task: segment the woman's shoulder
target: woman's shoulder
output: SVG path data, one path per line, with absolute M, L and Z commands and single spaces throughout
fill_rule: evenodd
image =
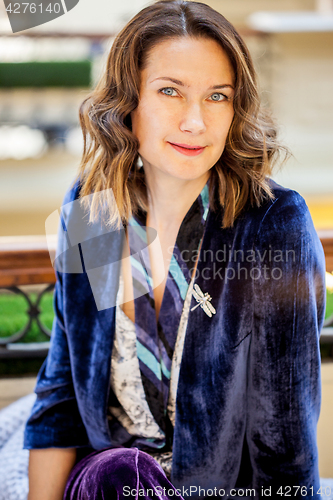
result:
M 293 189 L 282 186 L 272 179 L 268 179 L 268 183 L 271 188 L 274 198 L 264 203 L 259 211 L 261 216 L 258 231 L 260 233 L 267 230 L 268 226 L 276 232 L 283 234 L 289 233 L 293 234 L 294 232 L 298 233 L 302 230 L 306 230 L 311 232 L 315 231 L 311 215 L 305 199 L 300 193 Z
M 272 179 L 268 179 L 268 182 L 274 196 L 270 206 L 267 207 L 269 211 L 273 205 L 277 204 L 275 208 L 283 209 L 281 208 L 287 207 L 291 208 L 293 207 L 297 210 L 301 212 L 309 212 L 306 202 L 304 198 L 300 193 L 293 189 L 281 185 Z
M 268 248 L 290 249 L 303 256 L 304 264 L 306 266 L 306 260 L 316 261 L 323 269 L 325 265 L 325 259 L 323 249 L 312 219 L 310 212 L 305 200 L 301 194 L 292 189 L 284 187 L 270 179 L 270 186 L 274 195 L 274 199 L 270 201 L 264 209 L 256 230 L 256 234 L 254 242 L 256 247 Z

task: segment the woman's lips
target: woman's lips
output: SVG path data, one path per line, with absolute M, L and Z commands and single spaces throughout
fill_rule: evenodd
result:
M 189 146 L 181 144 L 176 144 L 172 143 L 168 143 L 177 151 L 185 155 L 190 156 L 196 156 L 200 154 L 205 148 L 206 147 L 194 146 Z

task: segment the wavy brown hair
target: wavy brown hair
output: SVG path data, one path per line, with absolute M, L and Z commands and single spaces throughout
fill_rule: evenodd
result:
M 120 223 L 118 212 L 125 224 L 132 214 L 141 209 L 147 211 L 148 205 L 147 188 L 143 170 L 136 167 L 139 146 L 138 141 L 132 132 L 130 114 L 139 104 L 140 72 L 144 67 L 151 49 L 164 40 L 180 37 L 210 38 L 218 42 L 229 57 L 235 75 L 234 116 L 222 155 L 211 170 L 210 183 L 210 207 L 216 209 L 216 199 L 223 208 L 222 227 L 231 227 L 238 215 L 250 204 L 260 206 L 266 198 L 274 198 L 266 177 L 271 174 L 272 168 L 281 151 L 287 153 L 286 149 L 278 143 L 276 129 L 270 115 L 261 109 L 256 76 L 251 56 L 243 40 L 233 26 L 219 13 L 203 3 L 181 0 L 160 0 L 142 10 L 128 22 L 115 39 L 108 57 L 105 71 L 97 85 L 80 106 L 80 121 L 84 138 L 84 149 L 80 168 L 81 198 L 93 194 L 90 215 L 92 221 L 105 201 L 102 192 L 113 192 L 114 200 L 106 199 L 109 224 Z M 115 210 L 114 201 L 119 211 Z

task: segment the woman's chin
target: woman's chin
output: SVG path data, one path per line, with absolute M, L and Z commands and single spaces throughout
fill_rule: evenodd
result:
M 210 173 L 211 166 L 197 168 L 193 165 L 180 165 L 178 169 L 174 163 L 172 168 L 166 168 L 154 166 L 150 164 L 150 167 L 145 167 L 145 171 L 149 177 L 151 174 L 155 179 L 159 178 L 167 180 L 168 179 L 172 179 L 182 181 L 196 181 L 194 180 L 204 179 L 208 180 Z

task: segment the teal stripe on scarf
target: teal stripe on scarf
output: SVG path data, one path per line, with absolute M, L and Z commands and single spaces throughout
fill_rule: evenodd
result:
M 137 339 L 136 343 L 137 349 L 137 355 L 140 360 L 152 371 L 159 380 L 162 380 L 162 376 L 161 367 L 160 363 L 156 360 L 155 356 L 144 346 L 140 343 L 138 339 Z
M 201 196 L 204 209 L 203 219 L 206 221 L 209 210 L 209 191 L 207 183 L 201 192 Z
M 170 266 L 169 271 L 176 283 L 178 287 L 181 296 L 184 301 L 185 299 L 189 285 L 185 278 L 183 273 L 179 266 L 177 259 L 176 260 L 173 254 L 170 264 Z

